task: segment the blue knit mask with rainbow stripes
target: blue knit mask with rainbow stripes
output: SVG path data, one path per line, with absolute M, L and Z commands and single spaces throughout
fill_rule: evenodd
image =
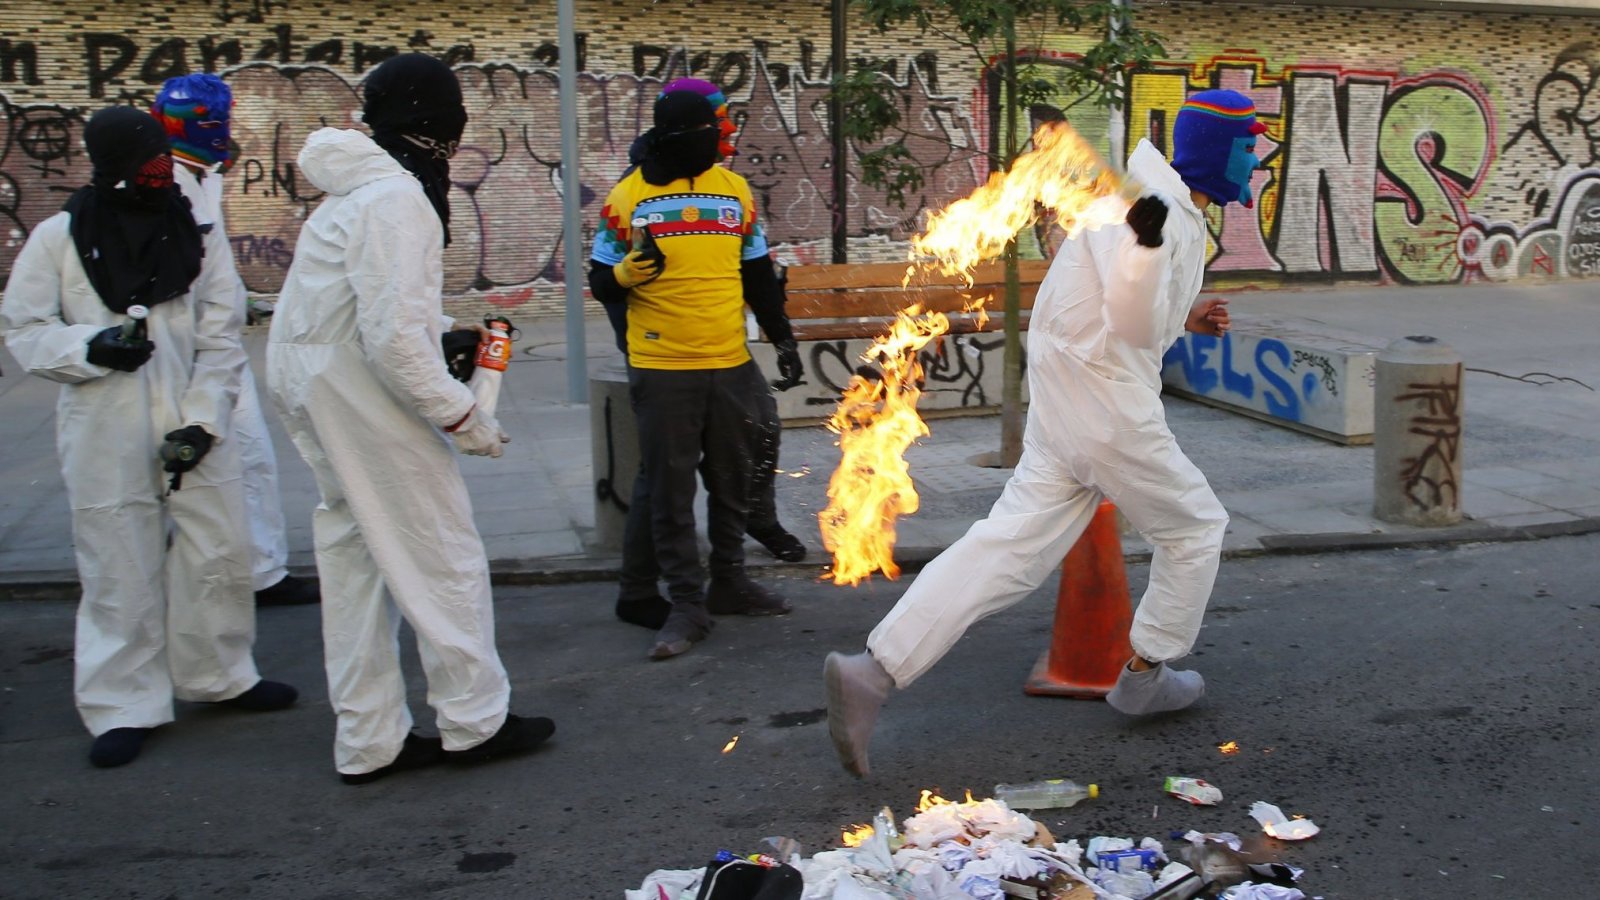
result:
M 1238 202 L 1248 208 L 1253 206 L 1249 179 L 1259 163 L 1255 153 L 1256 137 L 1267 129 L 1256 120 L 1254 104 L 1243 95 L 1230 90 L 1209 90 L 1196 93 L 1185 102 L 1177 115 L 1172 134 L 1174 151 L 1172 164 L 1187 186 L 1203 193 L 1219 204 Z
M 172 155 L 204 167 L 225 164 L 230 156 L 230 117 L 233 100 L 228 85 L 215 75 L 197 74 L 168 79 L 158 94 L 151 111 L 162 124 L 168 136 Z

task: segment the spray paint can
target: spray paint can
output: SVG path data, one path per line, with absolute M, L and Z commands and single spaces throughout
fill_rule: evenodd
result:
M 490 335 L 480 340 L 473 373 L 469 384 L 475 395 L 479 408 L 491 416 L 495 414 L 503 375 L 511 357 L 513 325 L 505 317 L 490 317 L 484 321 Z

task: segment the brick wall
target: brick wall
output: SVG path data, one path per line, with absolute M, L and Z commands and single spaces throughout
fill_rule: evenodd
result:
M 1139 8 L 1140 24 L 1166 35 L 1170 61 L 1136 79 L 1126 138 L 1158 141 L 1186 91 L 1221 85 L 1252 93 L 1269 127 L 1254 208 L 1213 213 L 1213 281 L 1270 286 L 1304 280 L 1424 283 L 1600 274 L 1600 20 L 1585 17 L 1263 6 L 1181 0 Z M 230 0 L 193 3 L 57 3 L 11 0 L 0 28 L 0 271 L 9 266 L 30 229 L 88 177 L 80 133 L 84 118 L 106 102 L 147 103 L 164 78 L 189 70 L 219 70 L 234 85 L 240 162 L 226 181 L 229 225 L 241 271 L 252 290 L 271 294 L 281 283 L 301 220 L 318 198 L 293 165 L 304 136 L 324 124 L 351 125 L 361 76 L 389 53 L 417 48 L 457 63 L 473 119 L 454 165 L 454 242 L 446 252 L 447 290 L 458 313 L 493 307 L 524 315 L 560 312 L 563 282 L 554 2 L 485 4 Z M 734 169 L 750 178 L 778 253 L 790 262 L 825 261 L 831 256 L 825 86 L 828 75 L 829 3 L 731 0 L 579 0 L 581 160 L 586 220 L 592 220 L 663 80 L 691 74 L 724 84 L 742 127 Z M 849 201 L 852 259 L 899 259 L 919 213 L 966 194 L 986 171 L 978 152 L 997 141 L 988 90 L 966 51 L 910 31 L 881 36 L 854 25 L 851 52 L 895 58 L 914 132 L 906 145 L 932 174 L 908 211 L 857 181 Z M 1044 33 L 1029 39 L 1045 71 L 1083 46 L 1070 36 Z M 1107 140 L 1103 115 L 1069 115 L 1096 142 Z M 1030 253 L 1044 253 L 1052 235 L 1029 239 Z

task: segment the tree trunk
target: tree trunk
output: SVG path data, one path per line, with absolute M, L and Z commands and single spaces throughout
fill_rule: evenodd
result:
M 1020 335 L 1020 280 L 1017 244 L 1014 236 L 1005 251 L 1004 333 L 1003 377 L 999 463 L 1002 468 L 1014 468 L 1021 456 L 1025 423 L 1021 397 L 1022 377 L 1022 347 Z M 1005 143 L 1004 169 L 1009 170 L 1017 157 L 1017 135 L 1018 117 L 1015 27 L 1013 22 L 1007 21 L 1006 28 L 1004 115 Z

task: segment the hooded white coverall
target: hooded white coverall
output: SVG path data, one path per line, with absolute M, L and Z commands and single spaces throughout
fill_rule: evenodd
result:
M 75 696 L 81 718 L 95 737 L 117 727 L 151 728 L 173 721 L 173 699 L 219 702 L 239 695 L 260 681 L 252 656 L 255 622 L 239 457 L 228 425 L 245 356 L 239 341 L 242 300 L 230 248 L 219 232 L 205 234 L 203 268 L 187 294 L 150 307 L 148 336 L 155 346 L 153 358 L 134 373 L 122 372 L 87 362 L 87 340 L 126 319 L 103 304 L 78 259 L 67 213 L 62 211 L 34 228 L 12 269 L 0 314 L 8 348 L 27 371 L 63 384 L 56 409 L 57 445 L 71 512 L 76 557 L 83 593 L 76 617 Z M 158 453 L 168 431 L 198 424 L 216 439 L 208 453 L 171 494 Z
M 398 632 L 402 615 L 415 632 L 445 750 L 473 747 L 496 733 L 506 718 L 510 685 L 496 650 L 488 562 L 451 442 L 440 429 L 461 421 L 476 403 L 472 391 L 448 373 L 441 348 L 443 227 L 417 180 L 364 133 L 326 127 L 310 135 L 297 160 L 305 176 L 327 196 L 304 224 L 272 321 L 268 349 L 268 386 L 291 438 L 315 475 L 323 499 L 314 515 L 314 538 L 321 585 L 326 668 L 337 721 L 334 759 L 339 772 L 360 775 L 393 762 L 412 724 L 399 659 Z
M 869 651 L 903 689 L 939 660 L 972 623 L 1026 598 L 1055 569 L 1088 525 L 1102 497 L 1111 500 L 1154 547 L 1148 588 L 1138 607 L 1130 636 L 1135 653 L 1153 662 L 1179 659 L 1191 650 L 1215 579 L 1227 516 L 1202 474 L 1181 451 L 1165 422 L 1159 373 L 1163 351 L 1180 336 L 1202 283 L 1206 245 L 1205 219 L 1179 176 L 1152 145 L 1142 140 L 1129 159 L 1128 175 L 1169 207 L 1160 248 L 1143 248 L 1125 224 L 1085 232 L 1061 247 L 1038 291 L 1028 331 L 1029 408 L 1021 460 L 989 515 L 927 566 L 867 640 Z
M 251 547 L 253 590 L 259 591 L 278 583 L 287 575 L 287 546 L 286 523 L 281 504 L 276 457 L 264 416 L 255 378 L 247 357 L 239 373 L 239 390 L 231 417 L 232 433 L 229 440 L 236 445 L 241 461 Z M 190 203 L 196 221 L 202 229 L 210 226 L 228 242 L 221 200 L 221 176 L 215 171 L 200 179 L 187 162 L 174 157 L 174 180 Z M 246 297 L 241 284 L 239 295 L 243 322 Z

